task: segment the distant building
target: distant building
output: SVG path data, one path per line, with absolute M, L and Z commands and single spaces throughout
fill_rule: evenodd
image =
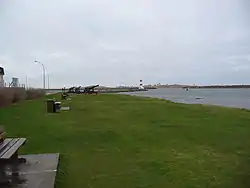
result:
M 18 78 L 14 78 L 13 76 L 11 86 L 14 87 L 19 87 L 19 79 Z
M 2 67 L 0 67 L 0 87 L 4 87 L 4 77 L 3 79 L 4 75 L 4 68 Z

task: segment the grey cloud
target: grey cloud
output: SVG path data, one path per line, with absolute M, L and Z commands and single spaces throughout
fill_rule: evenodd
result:
M 182 0 L 171 1 L 167 0 L 129 0 L 125 1 L 119 0 L 94 0 L 90 1 L 82 0 L 43 0 L 34 1 L 30 0 L 16 1 L 2 0 L 0 4 L 0 42 L 0 64 L 6 68 L 8 74 L 5 79 L 9 79 L 13 76 L 20 77 L 23 82 L 28 75 L 30 84 L 34 86 L 41 86 L 41 67 L 32 63 L 36 59 L 44 63 L 51 78 L 51 86 L 56 87 L 61 87 L 65 85 L 78 84 L 82 85 L 99 83 L 104 85 L 131 84 L 138 84 L 138 80 L 142 79 L 147 83 L 180 83 L 201 84 L 224 83 L 245 83 L 250 79 L 247 58 L 238 58 L 230 61 L 230 57 L 248 57 L 250 53 L 250 30 L 249 13 L 250 3 L 246 0 L 192 0 L 188 1 Z

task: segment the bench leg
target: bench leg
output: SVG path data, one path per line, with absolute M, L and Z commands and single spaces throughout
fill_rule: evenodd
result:
M 12 156 L 11 160 L 13 160 L 13 162 L 24 163 L 26 163 L 26 159 L 24 158 L 18 158 L 18 152 L 17 152 Z

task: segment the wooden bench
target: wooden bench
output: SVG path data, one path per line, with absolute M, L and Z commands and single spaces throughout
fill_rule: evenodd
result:
M 26 138 L 11 138 L 5 139 L 5 131 L 4 133 L 2 126 L 0 129 L 0 187 L 10 185 L 12 181 L 11 179 L 14 177 L 16 178 L 18 177 L 18 173 L 14 171 L 16 171 L 16 166 L 20 163 L 25 163 L 26 161 L 26 159 L 22 158 L 18 158 L 18 152 L 19 148 L 25 144 L 26 140 Z M 14 167 L 12 174 L 12 176 L 8 176 L 5 171 L 5 166 L 9 164 L 13 167 Z
M 9 139 L 4 139 L 0 144 L 0 161 L 5 160 L 14 159 L 18 159 L 18 152 L 19 148 L 25 144 L 26 140 L 26 138 L 7 138 Z M 23 162 L 23 159 L 22 160 Z
M 6 163 L 6 160 L 13 159 L 18 159 L 18 152 L 19 148 L 25 144 L 26 140 L 26 138 L 11 138 L 5 139 L 5 134 L 3 126 L 0 126 L 0 161 L 1 163 L 4 159 Z

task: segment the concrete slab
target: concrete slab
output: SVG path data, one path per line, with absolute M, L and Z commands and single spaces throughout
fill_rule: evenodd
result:
M 5 173 L 0 176 L 0 181 L 4 181 L 8 182 L 8 183 L 0 185 L 1 188 L 10 188 L 8 187 L 15 188 L 54 188 L 55 178 L 56 177 L 59 158 L 59 154 L 40 154 L 36 155 L 22 155 L 18 157 L 23 158 L 24 158 L 28 161 L 26 163 L 10 164 L 5 164 L 5 165 L 1 167 L 0 171 L 4 172 Z

